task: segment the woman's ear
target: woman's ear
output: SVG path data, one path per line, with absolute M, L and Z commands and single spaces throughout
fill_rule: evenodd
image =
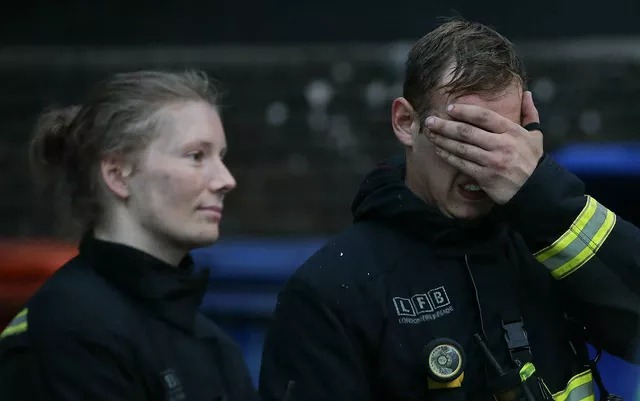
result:
M 124 200 L 128 198 L 130 194 L 129 185 L 129 179 L 133 172 L 133 167 L 129 161 L 127 161 L 125 157 L 118 155 L 111 156 L 108 156 L 101 160 L 100 167 L 101 176 L 107 188 L 118 198 Z

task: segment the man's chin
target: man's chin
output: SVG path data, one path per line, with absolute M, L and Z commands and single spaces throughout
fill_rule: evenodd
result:
M 473 221 L 480 220 L 488 216 L 493 208 L 493 203 L 489 204 L 475 205 L 466 205 L 460 206 L 450 211 L 449 213 L 452 218 L 462 220 L 469 221 Z

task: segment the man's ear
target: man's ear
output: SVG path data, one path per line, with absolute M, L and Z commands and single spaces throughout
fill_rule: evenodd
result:
M 130 161 L 120 155 L 111 155 L 102 159 L 100 165 L 100 170 L 102 178 L 107 188 L 118 198 L 124 200 L 128 198 L 130 194 L 129 187 L 129 179 L 133 172 L 133 167 Z
M 392 104 L 392 125 L 395 135 L 402 144 L 407 147 L 412 147 L 416 136 L 419 132 L 420 128 L 420 124 L 415 118 L 415 112 L 413 108 L 405 98 L 399 97 L 394 100 Z

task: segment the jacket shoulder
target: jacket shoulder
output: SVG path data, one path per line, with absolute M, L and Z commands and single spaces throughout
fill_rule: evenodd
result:
M 381 284 L 380 276 L 395 269 L 407 248 L 404 234 L 380 223 L 368 222 L 358 222 L 339 234 L 331 238 L 317 251 L 302 264 L 287 282 L 284 291 L 314 292 L 315 296 L 336 305 L 341 303 L 352 304 L 357 299 L 371 299 L 378 292 L 377 287 Z
M 354 280 L 363 279 L 390 269 L 403 251 L 402 238 L 403 234 L 384 225 L 368 222 L 362 222 L 353 225 L 337 235 L 331 238 L 309 258 L 305 262 L 298 270 L 295 275 L 299 278 L 312 280 L 316 277 L 320 278 L 325 276 L 349 278 Z
M 89 333 L 93 336 L 102 333 L 126 333 L 131 331 L 126 327 L 127 315 L 133 311 L 121 294 L 98 275 L 84 262 L 80 258 L 76 257 L 59 269 L 34 295 L 28 302 L 24 310 L 28 317 L 29 336 L 36 339 L 42 336 L 49 336 L 73 334 L 81 335 Z

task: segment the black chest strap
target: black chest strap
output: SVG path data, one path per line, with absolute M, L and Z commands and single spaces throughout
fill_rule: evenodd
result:
M 534 373 L 533 360 L 526 327 L 519 304 L 516 275 L 505 259 L 497 261 L 493 258 L 485 260 L 481 257 L 467 258 L 468 268 L 472 283 L 476 292 L 483 333 L 475 337 L 487 360 L 487 381 L 489 390 L 499 399 L 502 394 L 505 400 L 525 400 L 530 401 L 550 399 L 549 394 L 543 393 L 543 389 Z M 477 258 L 477 265 L 471 266 Z

